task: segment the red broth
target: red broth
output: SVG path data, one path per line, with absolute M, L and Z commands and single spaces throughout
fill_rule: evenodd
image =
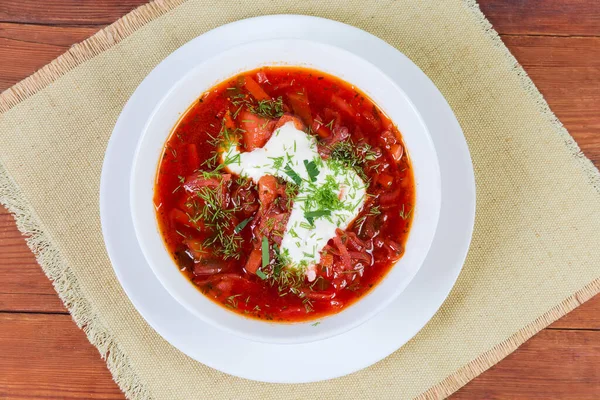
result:
M 182 272 L 210 299 L 237 313 L 253 318 L 282 322 L 295 322 L 312 320 L 339 312 L 369 292 L 402 256 L 412 220 L 415 192 L 413 173 L 400 133 L 385 114 L 361 91 L 336 77 L 314 70 L 295 67 L 265 67 L 243 73 L 217 85 L 202 95 L 187 111 L 175 127 L 166 144 L 159 164 L 154 199 L 161 233 L 167 248 Z M 264 146 L 279 119 L 292 117 L 299 121 L 304 131 L 317 137 L 319 153 L 323 159 L 332 157 L 355 169 L 367 184 L 367 201 L 357 218 L 343 231 L 339 230 L 321 251 L 320 263 L 316 267 L 316 278 L 310 281 L 306 275 L 288 270 L 279 258 L 278 247 L 294 198 L 294 188 L 277 177 L 262 178 L 258 183 L 230 173 L 219 163 L 224 138 L 237 139 L 242 152 Z

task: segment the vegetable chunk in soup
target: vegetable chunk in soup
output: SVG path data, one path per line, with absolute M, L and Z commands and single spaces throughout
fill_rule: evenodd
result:
M 339 312 L 367 293 L 383 278 L 403 254 L 412 219 L 415 189 L 411 165 L 398 130 L 381 110 L 361 91 L 340 79 L 315 70 L 296 67 L 263 67 L 234 77 L 205 92 L 188 110 L 176 126 L 166 143 L 159 165 L 154 198 L 160 230 L 166 245 L 180 269 L 207 297 L 237 313 L 254 318 L 280 322 L 300 322 L 319 318 Z

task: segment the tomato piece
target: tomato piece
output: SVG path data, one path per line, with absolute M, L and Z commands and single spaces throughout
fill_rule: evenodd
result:
M 239 116 L 240 126 L 243 130 L 243 142 L 246 150 L 251 151 L 257 148 L 263 147 L 270 138 L 272 134 L 275 125 L 275 121 L 258 116 L 248 111 L 242 111 Z
M 387 148 L 391 148 L 391 146 L 397 143 L 397 138 L 391 131 L 387 130 L 381 133 L 381 138 Z
M 390 147 L 390 151 L 393 158 L 397 163 L 402 157 L 403 155 L 403 146 L 398 144 L 395 144 Z
M 170 212 L 171 219 L 174 223 L 178 224 L 194 229 L 201 231 L 204 229 L 204 223 L 201 221 L 194 222 L 190 220 L 190 217 L 184 212 L 177 208 L 173 208 Z
M 289 93 L 287 96 L 289 100 L 293 111 L 306 125 L 311 126 L 313 122 L 310 106 L 306 93 L 297 93 Z
M 190 239 L 188 238 L 183 241 L 186 246 L 187 246 L 188 250 L 188 254 L 193 258 L 194 262 L 200 262 L 208 253 L 203 247 L 201 241 L 194 239 Z
M 331 135 L 326 138 L 323 139 L 323 143 L 328 144 L 326 145 L 332 146 L 339 142 L 343 141 L 349 138 L 350 136 L 349 130 L 345 127 L 337 127 L 335 128 L 334 128 Z
M 258 190 L 261 207 L 266 208 L 273 202 L 277 194 L 277 188 L 278 184 L 277 180 L 274 176 L 270 175 L 263 175 L 258 182 Z
M 170 211 L 171 217 L 173 221 L 186 226 L 191 226 L 188 215 L 182 211 L 176 208 L 175 208 Z
M 402 245 L 401 245 L 393 240 L 389 239 L 388 239 L 384 241 L 383 246 L 385 248 L 388 250 L 388 256 L 391 258 L 395 258 L 402 254 L 404 250 Z
M 324 126 L 321 120 L 318 117 L 314 119 L 311 127 L 314 132 L 316 132 L 319 137 L 324 138 L 331 136 L 331 131 Z
M 380 204 L 382 209 L 386 209 L 397 204 L 398 204 L 401 192 L 400 187 L 396 187 L 393 191 L 389 191 L 382 194 L 381 193 L 380 200 Z
M 254 79 L 249 76 L 244 76 L 244 86 L 253 97 L 257 100 L 271 100 L 271 98 L 264 90 Z
M 283 115 L 277 122 L 275 125 L 274 129 L 280 128 L 280 127 L 289 122 L 293 122 L 296 129 L 304 131 L 305 130 L 305 126 L 302 121 L 298 118 L 294 116 L 290 115 Z
M 371 112 L 367 110 L 363 110 L 361 113 L 366 120 L 371 123 L 376 130 L 380 130 L 381 128 L 381 121 Z
M 197 147 L 195 143 L 189 143 L 187 146 L 187 164 L 188 170 L 193 171 L 194 171 L 200 168 L 200 158 L 199 156 Z
M 376 180 L 378 184 L 379 184 L 385 188 L 390 188 L 393 182 L 393 178 L 391 175 L 382 173 L 378 175 Z
M 356 112 L 352 106 L 345 100 L 338 96 L 334 94 L 331 98 L 332 103 L 340 110 L 346 113 L 351 116 L 356 116 Z

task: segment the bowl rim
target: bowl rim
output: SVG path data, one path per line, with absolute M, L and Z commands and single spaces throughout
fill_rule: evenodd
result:
M 439 216 L 441 198 L 440 175 L 437 155 L 427 128 L 420 115 L 404 91 L 374 65 L 347 50 L 331 45 L 303 39 L 271 39 L 250 42 L 229 49 L 200 63 L 185 74 L 165 92 L 158 104 L 146 119 L 146 123 L 136 148 L 130 180 L 130 199 L 132 214 L 137 240 L 148 263 L 159 281 L 176 300 L 195 315 L 214 326 L 241 337 L 255 341 L 270 343 L 303 343 L 323 339 L 343 333 L 363 323 L 378 313 L 399 296 L 417 273 L 427 254 L 433 240 Z M 330 50 L 354 59 L 360 59 L 363 63 L 387 78 L 398 92 L 402 94 L 420 121 L 428 143 L 434 157 L 431 161 L 435 163 L 435 186 L 437 186 L 437 205 L 433 211 L 435 221 L 426 245 L 420 251 L 422 255 L 418 264 L 410 273 L 410 277 L 404 281 L 370 312 L 363 312 L 362 316 L 351 323 L 347 323 L 318 332 L 314 330 L 308 334 L 293 338 L 249 333 L 243 330 L 233 328 L 221 320 L 199 311 L 195 304 L 191 304 L 189 299 L 181 294 L 180 285 L 174 285 L 165 275 L 162 267 L 158 266 L 148 243 L 148 233 L 139 222 L 145 217 L 139 213 L 139 190 L 138 163 L 148 131 L 151 127 L 157 114 L 175 92 L 201 68 L 226 55 L 230 55 L 255 46 L 267 46 L 283 42 L 316 46 Z M 197 298 L 203 299 L 226 315 L 232 315 L 247 322 L 263 324 L 273 324 L 268 322 L 247 318 L 228 310 L 205 297 L 189 280 L 180 273 L 170 255 L 170 269 L 176 272 L 193 290 Z M 372 290 L 339 313 L 319 319 L 320 321 L 344 314 L 373 294 L 390 277 L 391 272 L 399 266 L 395 264 Z M 419 194 L 418 190 L 409 241 L 419 219 Z M 197 94 L 196 99 L 205 91 L 233 74 L 221 78 L 210 84 Z M 313 324 L 315 320 L 292 324 L 275 323 L 278 326 L 296 326 L 304 324 Z M 161 150 L 176 124 L 175 122 L 165 135 L 160 146 Z M 261 65 L 240 68 L 235 74 L 260 67 Z M 167 253 L 161 234 L 157 230 L 154 235 L 159 237 L 164 252 Z M 152 176 L 156 175 L 159 163 L 157 156 Z M 369 95 L 367 86 L 357 85 L 361 90 Z M 178 119 L 188 111 L 187 105 L 179 114 Z M 341 79 L 345 79 L 330 71 L 324 71 Z M 283 65 L 307 67 L 307 65 L 283 64 Z M 273 61 L 262 65 L 278 65 Z M 381 104 L 373 99 L 380 108 L 384 108 Z M 407 150 L 410 155 L 412 150 L 407 145 Z M 320 69 L 310 65 L 309 68 Z M 418 178 L 415 172 L 415 183 Z M 399 263 L 405 258 L 404 254 Z

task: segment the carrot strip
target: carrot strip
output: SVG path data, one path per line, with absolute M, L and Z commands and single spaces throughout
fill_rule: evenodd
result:
M 236 127 L 236 125 L 233 119 L 229 110 L 226 111 L 224 119 L 225 119 L 225 126 L 227 129 L 234 130 Z
M 260 249 L 259 248 L 255 248 L 251 252 L 244 268 L 248 273 L 255 274 L 261 264 L 262 253 Z
M 257 82 L 249 76 L 245 76 L 244 82 L 244 86 L 256 100 L 271 100 L 271 98 Z
M 307 96 L 305 94 L 293 93 L 289 93 L 288 96 L 291 105 L 294 112 L 307 126 L 311 126 L 313 122 L 310 106 Z

